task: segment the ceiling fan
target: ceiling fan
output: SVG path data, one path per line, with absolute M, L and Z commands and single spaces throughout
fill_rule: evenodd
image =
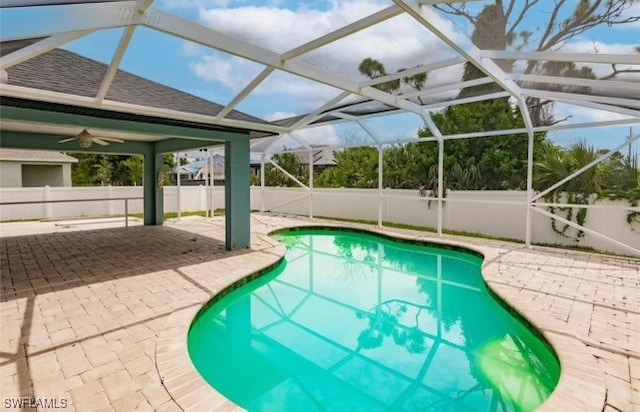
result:
M 69 142 L 74 140 L 78 140 L 79 146 L 82 148 L 86 149 L 92 146 L 93 142 L 101 146 L 106 146 L 110 143 L 124 143 L 124 141 L 120 139 L 115 138 L 103 137 L 95 137 L 89 133 L 85 128 L 83 131 L 76 136 L 58 141 L 58 143 L 62 143 Z

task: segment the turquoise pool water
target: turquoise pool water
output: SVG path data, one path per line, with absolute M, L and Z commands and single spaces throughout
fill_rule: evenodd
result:
M 372 235 L 346 231 L 304 230 L 284 233 L 274 236 L 287 246 L 285 261 L 266 275 L 233 291 L 203 311 L 192 326 L 188 338 L 190 357 L 199 372 L 217 391 L 249 411 L 365 411 L 388 410 L 427 411 L 432 410 L 463 411 L 533 410 L 547 398 L 559 381 L 560 365 L 553 351 L 520 320 L 507 311 L 487 290 L 480 273 L 482 259 L 470 253 L 399 242 Z

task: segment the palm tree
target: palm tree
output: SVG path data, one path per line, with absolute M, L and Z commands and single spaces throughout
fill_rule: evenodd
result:
M 598 157 L 599 153 L 593 146 L 588 145 L 581 139 L 569 146 L 566 151 L 556 146 L 548 146 L 541 152 L 541 160 L 535 163 L 536 171 L 534 178 L 534 187 L 539 190 L 549 187 L 592 162 Z M 601 193 L 602 189 L 601 175 L 596 167 L 592 167 L 555 189 L 545 196 L 545 200 L 554 203 L 589 204 L 596 194 Z M 578 208 L 577 211 L 570 207 L 547 207 L 548 211 L 555 214 L 559 212 L 564 214 L 564 218 L 570 221 L 574 219 L 580 226 L 585 224 L 587 213 L 587 208 Z M 574 237 L 567 233 L 570 226 L 566 224 L 559 228 L 556 221 L 552 218 L 552 227 L 555 232 L 565 237 L 571 238 L 577 241 L 584 236 L 584 232 L 579 229 Z

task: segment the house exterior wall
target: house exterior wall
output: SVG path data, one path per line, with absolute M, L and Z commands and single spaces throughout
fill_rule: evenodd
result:
M 64 186 L 63 173 L 63 165 L 46 165 L 22 164 L 22 187 L 34 187 L 51 186 L 55 187 Z
M 71 168 L 71 163 L 55 164 L 45 164 L 25 163 L 18 161 L 0 161 L 0 187 L 8 188 L 13 187 L 42 187 L 46 186 L 59 187 L 72 187 Z
M 62 185 L 60 185 L 66 187 L 70 187 L 72 186 L 71 167 L 72 167 L 70 163 L 68 163 L 62 165 Z
M 0 161 L 0 187 L 22 187 L 22 177 L 21 164 L 18 162 Z

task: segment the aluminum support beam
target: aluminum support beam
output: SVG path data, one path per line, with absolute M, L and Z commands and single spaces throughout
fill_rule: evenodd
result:
M 310 144 L 303 138 L 295 135 L 292 133 L 287 134 L 306 149 L 310 150 L 311 148 Z
M 289 127 L 289 131 L 294 131 L 309 124 L 318 119 L 323 112 L 346 98 L 352 94 L 349 92 L 343 92 L 320 107 L 312 112 L 308 114 Z
M 383 145 L 379 144 L 378 147 L 378 227 L 382 229 L 383 223 L 383 207 L 382 203 L 383 199 L 383 161 L 384 149 Z
M 309 148 L 308 155 L 309 165 L 308 169 L 309 173 L 309 178 L 308 182 L 309 188 L 309 193 L 308 202 L 309 200 L 308 211 L 309 219 L 313 219 L 313 197 L 314 175 L 314 165 L 313 150 Z
M 575 93 L 558 92 L 550 91 L 544 91 L 529 89 L 523 89 L 523 93 L 528 96 L 536 97 L 550 100 L 575 101 L 581 101 L 611 105 L 617 105 L 629 108 L 640 110 L 640 100 L 636 99 L 591 95 L 587 95 Z
M 496 64 L 492 60 L 486 59 L 482 59 L 480 50 L 471 41 L 467 39 L 468 45 L 462 46 L 446 34 L 447 29 L 432 7 L 421 7 L 419 0 L 395 0 L 393 1 L 418 22 L 424 26 L 450 47 L 492 79 L 505 90 L 515 97 L 520 98 L 522 92 L 519 86 L 511 80 L 507 80 L 504 71 Z
M 377 138 L 375 136 L 372 131 L 361 122 L 362 121 L 356 120 L 356 124 L 362 128 L 365 132 L 379 147 L 382 145 L 381 141 Z
M 527 60 L 542 61 L 591 63 L 608 64 L 619 64 L 640 65 L 640 55 L 626 54 L 628 55 L 593 53 L 578 53 L 556 52 L 524 51 L 488 50 L 483 50 L 479 53 L 483 58 L 513 60 Z
M 438 203 L 437 216 L 437 234 L 442 237 L 443 229 L 443 211 L 444 203 L 443 205 L 444 191 L 444 138 L 441 132 L 437 126 L 433 121 L 429 113 L 425 111 L 421 116 L 423 119 L 427 127 L 431 132 L 438 143 L 438 181 L 437 188 L 438 194 L 437 199 Z
M 66 33 L 84 31 L 93 31 L 112 28 L 124 27 L 139 23 L 135 14 L 136 1 L 126 1 L 124 2 L 107 3 L 77 4 L 68 5 L 57 9 L 55 19 L 48 19 L 46 23 L 37 27 L 40 31 L 23 35 L 13 36 L 3 36 L 2 40 L 5 41 L 45 36 L 52 36 L 61 33 Z M 9 17 L 0 12 L 0 24 L 6 30 L 12 26 Z
M 210 205 L 210 215 L 213 219 L 215 213 L 214 190 L 215 182 L 214 169 L 214 160 L 213 153 L 210 149 L 209 153 L 209 157 L 208 161 L 209 165 L 209 169 L 210 193 L 209 191 L 210 199 L 209 203 Z
M 281 59 L 284 61 L 290 60 L 334 42 L 355 33 L 403 13 L 402 9 L 394 5 L 386 8 L 368 16 L 347 25 L 339 29 L 317 38 L 309 42 L 295 48 L 283 54 Z
M 182 207 L 181 198 L 181 175 L 180 171 L 181 163 L 181 153 L 177 152 L 175 155 L 177 163 L 177 168 L 176 181 L 177 185 L 176 189 L 177 209 L 177 219 L 181 221 L 181 205 Z
M 532 210 L 531 212 L 533 196 L 533 178 L 534 135 L 533 127 L 525 98 L 520 98 L 519 103 L 520 111 L 524 120 L 528 137 L 527 142 L 527 188 L 525 230 L 525 247 L 531 247 L 532 229 Z
M 262 153 L 261 158 L 260 176 L 261 192 L 261 204 L 260 211 L 263 213 L 265 210 L 265 155 L 266 154 Z
M 621 247 L 634 252 L 635 254 L 640 255 L 640 249 L 636 248 L 614 239 L 600 233 L 594 230 L 578 224 L 544 210 L 537 207 L 532 207 L 533 210 L 542 215 L 543 215 L 579 230 L 581 230 L 587 233 Z
M 239 94 L 235 96 L 233 100 L 222 110 L 216 115 L 217 119 L 223 118 L 231 112 L 239 104 L 252 92 L 275 70 L 273 67 L 267 67 L 252 80 Z
M 625 108 L 617 106 L 608 105 L 608 104 L 597 103 L 579 100 L 564 99 L 553 99 L 556 101 L 565 103 L 577 106 L 619 114 L 621 115 L 633 117 L 635 122 L 640 121 L 640 110 L 630 109 Z
M 97 104 L 101 104 L 106 96 L 128 47 L 137 27 L 135 26 L 131 26 L 126 29 L 121 38 L 119 44 L 101 84 L 100 88 L 96 96 L 95 100 Z
M 449 59 L 425 65 L 418 66 L 413 68 L 410 68 L 405 71 L 395 73 L 368 80 L 360 83 L 360 87 L 372 86 L 400 79 L 404 77 L 410 76 L 448 67 L 463 63 L 466 61 L 461 57 L 455 57 Z
M 504 91 L 502 92 L 498 92 L 476 96 L 433 103 L 421 106 L 423 110 L 435 109 L 444 107 L 475 102 L 484 101 L 507 97 L 512 95 L 508 92 Z
M 437 232 L 438 236 L 443 236 L 443 208 L 444 186 L 444 140 L 440 139 L 438 142 L 438 204 L 437 227 Z
M 587 170 L 607 159 L 620 150 L 625 147 L 640 139 L 640 134 L 639 134 L 627 140 L 622 144 L 618 146 L 604 154 L 598 157 L 588 164 L 553 185 L 543 191 L 539 193 L 530 200 L 533 202 L 541 198 L 547 194 L 563 185 L 565 183 L 585 172 Z
M 415 97 L 419 97 L 431 95 L 446 92 L 446 91 L 461 90 L 465 88 L 494 83 L 494 80 L 489 77 L 482 78 L 455 83 L 421 90 L 400 95 L 399 97 L 405 99 L 409 99 Z
M 41 6 L 63 5 L 67 5 L 71 2 L 68 0 L 3 0 L 0 4 L 0 8 L 34 7 Z M 77 3 L 97 3 L 116 2 L 120 2 L 123 0 L 83 0 L 81 1 L 77 1 Z
M 11 67 L 41 54 L 79 39 L 94 32 L 93 30 L 85 30 L 81 31 L 77 31 L 57 34 L 43 39 L 26 47 L 15 51 L 0 58 L 0 70 L 5 70 Z
M 536 83 L 558 85 L 562 85 L 582 87 L 598 88 L 631 92 L 635 92 L 640 95 L 640 83 L 636 82 L 613 80 L 598 80 L 557 76 L 537 75 L 515 74 L 510 74 L 506 76 L 514 81 L 519 82 Z
M 301 182 L 287 171 L 271 159 L 267 158 L 267 159 L 270 163 L 284 174 L 295 182 L 300 186 L 309 191 L 311 189 L 310 188 Z

